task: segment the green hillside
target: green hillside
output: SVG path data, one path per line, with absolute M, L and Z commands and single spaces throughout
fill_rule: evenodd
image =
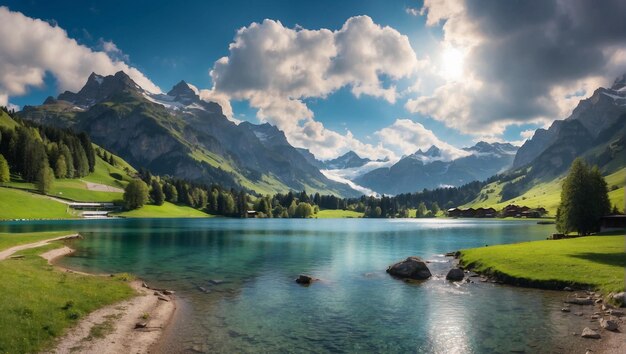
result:
M 2 110 L 0 110 L 0 127 L 4 127 L 12 129 L 16 127 L 18 125 L 17 124 L 7 113 Z
M 21 219 L 50 219 L 75 218 L 76 216 L 72 215 L 66 204 L 46 198 L 46 197 L 24 191 L 0 187 L 0 220 Z
M 477 198 L 461 207 L 466 208 L 470 207 L 475 208 L 481 207 L 486 208 L 492 207 L 497 210 L 504 208 L 507 204 L 513 204 L 524 205 L 533 208 L 542 207 L 549 211 L 549 216 L 555 216 L 557 208 L 560 202 L 561 184 L 564 177 L 560 176 L 548 182 L 539 183 L 535 185 L 529 190 L 517 197 L 507 200 L 502 201 L 501 193 L 503 185 L 511 182 L 494 182 L 487 185 L 482 189 Z M 605 177 L 609 188 L 609 197 L 612 205 L 616 205 L 620 210 L 624 211 L 624 199 L 626 179 L 626 167 L 621 169 Z

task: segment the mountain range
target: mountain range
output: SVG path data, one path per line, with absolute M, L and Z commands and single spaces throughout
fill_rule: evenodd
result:
M 92 73 L 83 88 L 78 93 L 64 92 L 55 99 L 50 96 L 41 106 L 27 106 L 18 114 L 22 118 L 44 124 L 71 128 L 88 133 L 94 142 L 115 153 L 137 167 L 144 167 L 158 174 L 170 175 L 207 183 L 218 183 L 226 187 L 240 187 L 262 194 L 300 190 L 348 196 L 355 196 L 360 194 L 347 185 L 328 179 L 297 150 L 288 143 L 283 132 L 268 124 L 256 125 L 248 123 L 236 124 L 223 115 L 221 107 L 216 103 L 201 100 L 196 89 L 182 80 L 166 94 L 152 94 L 143 90 L 125 73 L 120 71 L 114 75 L 102 76 Z
M 18 117 L 45 124 L 87 132 L 94 142 L 117 154 L 137 167 L 144 167 L 158 174 L 165 174 L 207 183 L 218 183 L 226 187 L 239 187 L 262 194 L 302 190 L 352 197 L 365 193 L 396 194 L 450 186 L 458 186 L 477 180 L 484 180 L 496 174 L 523 176 L 508 184 L 503 193 L 507 196 L 520 194 L 539 181 L 548 181 L 564 173 L 575 157 L 582 156 L 609 172 L 624 166 L 624 130 L 626 126 L 626 75 L 619 77 L 610 88 L 599 88 L 588 98 L 581 101 L 568 118 L 554 121 L 548 129 L 539 129 L 519 149 L 511 144 L 481 142 L 458 151 L 460 157 L 450 160 L 440 147 L 434 146 L 403 157 L 395 163 L 387 160 L 372 160 L 350 151 L 332 160 L 320 161 L 310 151 L 292 146 L 282 131 L 270 124 L 234 123 L 224 115 L 219 104 L 201 100 L 195 87 L 181 80 L 166 94 L 153 94 L 144 90 L 122 71 L 114 75 L 103 76 L 92 73 L 83 88 L 77 92 L 63 92 L 57 98 L 49 97 L 41 106 L 25 106 Z
M 479 142 L 474 146 L 463 149 L 468 155 L 448 161 L 443 159 L 441 149 L 433 145 L 427 151 L 418 150 L 414 153 L 404 157 L 390 167 L 382 167 L 366 173 L 354 179 L 355 184 L 386 194 L 396 194 L 450 186 L 459 186 L 477 180 L 484 180 L 511 167 L 517 148 L 509 143 L 493 143 Z

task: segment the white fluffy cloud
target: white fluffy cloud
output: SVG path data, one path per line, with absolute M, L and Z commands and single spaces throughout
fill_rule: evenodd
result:
M 349 18 L 340 30 L 332 31 L 328 29 L 311 30 L 300 28 L 286 28 L 279 21 L 267 20 L 241 28 L 229 48 L 229 55 L 216 61 L 210 73 L 214 83 L 211 94 L 238 100 L 247 100 L 252 108 L 257 108 L 257 118 L 275 124 L 284 131 L 292 144 L 308 148 L 320 158 L 328 158 L 351 149 L 359 153 L 381 157 L 389 152 L 381 147 L 361 143 L 349 132 L 342 134 L 327 129 L 320 123 L 314 120 L 314 114 L 303 100 L 307 98 L 323 98 L 343 87 L 348 87 L 355 96 L 366 95 L 380 98 L 392 103 L 399 97 L 393 82 L 411 76 L 420 65 L 407 37 L 392 28 L 376 25 L 368 15 Z
M 452 160 L 460 157 L 470 155 L 465 151 L 457 148 L 439 139 L 432 131 L 425 128 L 422 124 L 406 119 L 397 119 L 393 124 L 380 130 L 375 133 L 380 139 L 383 144 L 391 149 L 396 151 L 400 154 L 405 155 L 411 154 L 415 152 L 419 149 L 425 151 L 430 147 L 434 145 L 438 147 L 442 152 L 443 158 L 447 160 Z
M 73 39 L 69 38 L 65 30 L 38 19 L 29 18 L 21 13 L 11 11 L 6 7 L 0 7 L 0 66 L 0 104 L 6 104 L 10 96 L 21 95 L 25 94 L 29 87 L 42 87 L 46 73 L 50 73 L 56 78 L 60 90 L 77 90 L 82 87 L 91 72 L 107 75 L 123 70 L 138 84 L 145 89 L 152 92 L 162 91 L 137 69 L 129 66 L 122 61 L 114 60 L 105 52 L 98 52 L 79 44 Z M 118 56 L 122 52 L 111 42 L 103 42 L 108 52 L 115 52 Z
M 425 15 L 428 26 L 442 26 L 444 34 L 440 49 L 454 48 L 464 53 L 463 75 L 455 80 L 449 80 L 431 93 L 409 100 L 405 106 L 408 111 L 430 116 L 463 133 L 481 135 L 500 135 L 509 124 L 544 123 L 567 117 L 580 99 L 592 93 L 595 88 L 607 85 L 626 69 L 626 22 L 622 21 L 626 9 L 626 1 L 608 0 L 598 4 L 583 0 L 562 1 L 556 0 L 517 2 L 490 0 L 446 0 L 440 1 L 426 0 L 420 13 Z

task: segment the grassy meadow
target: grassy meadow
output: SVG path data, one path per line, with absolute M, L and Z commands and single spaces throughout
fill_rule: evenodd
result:
M 160 206 L 152 205 L 147 205 L 135 210 L 122 212 L 113 214 L 115 216 L 131 218 L 184 218 L 213 217 L 213 215 L 208 214 L 196 209 L 186 206 L 177 205 L 167 202 Z
M 579 287 L 590 287 L 601 291 L 605 293 L 625 290 L 625 271 L 626 265 L 625 238 L 623 232 L 615 232 L 606 235 L 582 237 L 573 239 L 537 241 L 516 244 L 492 246 L 465 250 L 461 250 L 461 263 L 480 273 L 504 275 L 512 278 L 531 281 L 537 284 L 554 282 L 567 283 Z
M 130 277 L 126 275 L 111 277 L 89 276 L 63 272 L 56 270 L 38 255 L 48 250 L 58 248 L 61 243 L 53 243 L 43 247 L 21 251 L 17 253 L 26 257 L 19 259 L 8 259 L 0 262 L 0 291 L 4 300 L 0 302 L 0 353 L 33 353 L 48 349 L 54 342 L 54 338 L 59 336 L 89 313 L 99 308 L 133 296 L 134 292 L 128 283 Z M 0 250 L 18 244 L 38 241 L 72 233 L 70 231 L 52 233 L 30 234 L 0 234 Z
M 66 204 L 49 199 L 43 196 L 20 190 L 0 187 L 0 220 L 17 219 L 53 219 L 72 218 L 77 216 L 72 215 Z
M 363 217 L 363 213 L 349 210 L 332 210 L 329 209 L 325 210 L 321 210 L 316 214 L 311 217 L 316 218 L 323 219 L 334 218 L 359 218 Z

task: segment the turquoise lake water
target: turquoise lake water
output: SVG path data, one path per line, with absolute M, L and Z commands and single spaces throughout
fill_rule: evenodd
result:
M 132 272 L 152 285 L 175 290 L 182 304 L 177 319 L 168 332 L 163 350 L 169 352 L 385 352 L 465 353 L 565 351 L 572 343 L 572 330 L 581 330 L 559 312 L 564 297 L 562 293 L 509 287 L 490 283 L 449 283 L 444 276 L 453 265 L 444 253 L 466 248 L 543 239 L 553 231 L 553 226 L 526 221 L 472 220 L 384 220 L 362 219 L 305 220 L 285 219 L 251 220 L 221 219 L 119 219 L 113 220 L 49 221 L 0 223 L 0 231 L 77 230 L 86 238 L 71 243 L 76 253 L 59 261 L 64 266 L 91 272 Z M 414 254 L 428 260 L 434 278 L 417 284 L 409 284 L 392 278 L 385 273 L 386 266 Z M 301 287 L 293 281 L 302 272 L 321 279 L 309 287 Z

